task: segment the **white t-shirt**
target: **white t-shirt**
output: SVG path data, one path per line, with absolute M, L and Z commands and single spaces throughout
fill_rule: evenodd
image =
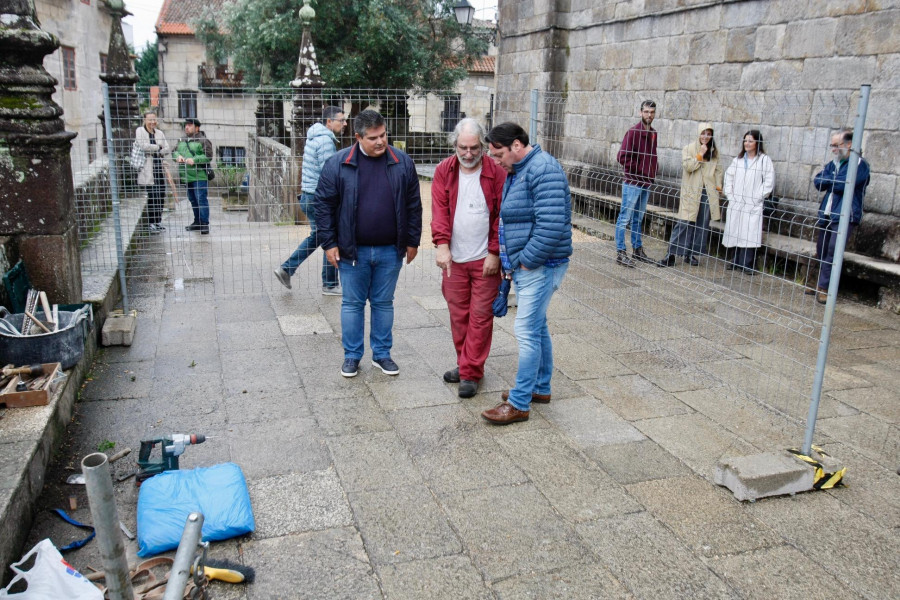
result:
M 450 245 L 453 261 L 460 263 L 475 261 L 485 257 L 488 252 L 488 237 L 490 221 L 490 214 L 480 182 L 481 168 L 475 172 L 467 174 L 460 171 L 459 178 L 459 187 Z

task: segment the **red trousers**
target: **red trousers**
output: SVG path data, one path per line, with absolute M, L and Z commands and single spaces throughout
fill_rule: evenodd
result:
M 491 346 L 493 321 L 492 304 L 497 294 L 500 281 L 500 274 L 483 277 L 484 259 L 463 263 L 452 262 L 449 278 L 445 272 L 442 277 L 442 292 L 449 309 L 452 335 L 458 359 L 457 360 L 461 379 L 479 381 L 484 377 L 484 365 Z

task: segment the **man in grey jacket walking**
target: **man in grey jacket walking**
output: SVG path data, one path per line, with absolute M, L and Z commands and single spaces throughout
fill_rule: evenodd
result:
M 319 245 L 315 215 L 314 196 L 321 172 L 326 160 L 336 153 L 336 138 L 345 128 L 347 120 L 342 109 L 334 106 L 324 108 L 321 122 L 314 123 L 307 132 L 307 139 L 303 154 L 301 192 L 298 198 L 301 208 L 308 218 L 310 225 L 310 233 L 300 244 L 292 254 L 274 273 L 279 282 L 287 288 L 292 288 L 290 278 L 294 275 L 300 264 L 309 256 L 315 252 Z M 323 256 L 322 277 L 322 295 L 341 295 L 342 291 L 338 282 L 338 272 Z

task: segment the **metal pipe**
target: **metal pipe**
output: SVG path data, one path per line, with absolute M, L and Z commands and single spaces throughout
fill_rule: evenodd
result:
M 858 117 L 854 128 L 843 195 L 832 269 L 820 342 L 816 369 L 804 440 L 801 450 L 806 457 L 810 454 L 823 384 L 825 370 L 829 348 L 831 331 L 844 254 L 848 235 L 850 217 L 856 185 L 856 178 L 861 152 L 860 148 L 866 117 L 871 85 L 861 85 Z
M 107 456 L 103 453 L 94 453 L 85 457 L 81 464 L 92 518 L 100 550 L 110 600 L 133 600 L 134 596 L 123 540 L 119 528 L 119 522 Z
M 114 144 L 111 114 L 109 84 L 103 83 L 104 109 L 104 118 L 106 133 L 109 168 L 110 189 L 111 193 L 117 258 L 117 265 L 122 296 L 124 313 L 126 314 L 130 311 L 126 282 L 125 264 L 120 213 L 120 198 L 118 186 L 118 175 L 116 165 L 117 152 Z
M 201 538 L 201 533 L 204 517 L 202 513 L 194 512 L 188 515 L 180 542 L 178 546 L 170 573 L 163 600 L 179 600 L 183 597 L 185 588 L 191 574 L 191 566 Z
M 532 145 L 537 144 L 537 127 L 538 111 L 539 93 L 537 89 L 531 89 L 531 106 L 530 117 L 529 140 Z

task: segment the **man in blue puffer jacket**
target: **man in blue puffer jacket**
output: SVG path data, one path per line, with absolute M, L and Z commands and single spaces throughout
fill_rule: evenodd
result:
M 314 196 L 325 161 L 336 153 L 336 136 L 341 134 L 346 125 L 347 120 L 342 109 L 334 106 L 329 106 L 324 109 L 321 122 L 315 123 L 309 128 L 303 154 L 301 181 L 301 194 L 297 197 L 300 205 L 310 224 L 310 233 L 298 246 L 292 254 L 274 273 L 279 282 L 290 290 L 291 286 L 290 279 L 304 260 L 316 251 L 319 245 L 314 204 Z M 338 272 L 323 256 L 322 277 L 322 294 L 340 296 L 342 292 L 338 282 Z
M 552 345 L 547 323 L 547 310 L 553 294 L 559 287 L 567 270 L 572 248 L 571 198 L 566 174 L 557 160 L 541 150 L 540 145 L 530 146 L 528 135 L 518 124 L 507 122 L 494 127 L 487 136 L 492 159 L 509 173 L 504 188 L 501 206 L 500 241 L 501 261 L 504 273 L 515 282 L 518 306 L 514 329 L 519 347 L 518 369 L 514 388 L 502 394 L 502 398 L 508 401 L 482 413 L 483 417 L 494 424 L 503 425 L 528 419 L 531 402 L 548 403 L 551 398 L 550 384 L 553 368 Z

